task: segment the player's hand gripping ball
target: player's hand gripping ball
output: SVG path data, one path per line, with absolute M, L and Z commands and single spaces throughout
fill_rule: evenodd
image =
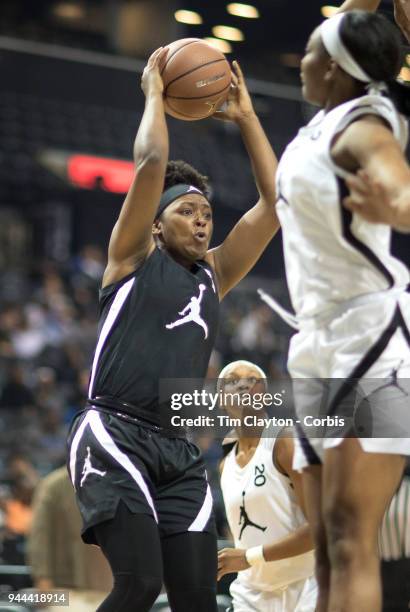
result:
M 159 67 L 164 86 L 164 99 L 166 112 L 176 118 L 188 121 L 198 120 L 209 117 L 222 106 L 228 96 L 231 84 L 231 71 L 229 63 L 221 52 L 202 40 L 193 38 L 188 38 L 175 41 L 166 47 L 168 51 L 161 59 Z

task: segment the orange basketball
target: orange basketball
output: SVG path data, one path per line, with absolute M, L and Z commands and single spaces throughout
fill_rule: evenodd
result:
M 228 95 L 231 82 L 231 71 L 229 63 L 221 52 L 202 40 L 194 38 L 187 38 L 173 42 L 167 46 L 168 51 L 161 67 L 161 74 L 164 84 L 164 91 L 165 109 L 168 114 L 179 119 L 190 121 L 202 119 L 211 116 L 225 101 Z

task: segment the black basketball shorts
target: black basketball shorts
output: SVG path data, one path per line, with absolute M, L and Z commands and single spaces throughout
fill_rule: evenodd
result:
M 82 537 L 86 543 L 96 543 L 92 527 L 114 517 L 120 499 L 124 502 L 131 512 L 151 515 L 157 523 L 162 537 L 189 531 L 215 533 L 212 496 L 200 450 L 185 438 L 175 438 L 166 436 L 157 428 L 133 418 L 126 418 L 94 408 L 82 412 L 74 421 L 68 437 L 68 470 L 75 489 L 83 523 Z

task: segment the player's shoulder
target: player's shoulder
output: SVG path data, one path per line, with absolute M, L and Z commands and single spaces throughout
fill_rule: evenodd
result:
M 288 476 L 292 464 L 294 448 L 294 431 L 292 427 L 285 427 L 279 432 L 272 450 L 272 460 L 275 467 L 281 474 Z
M 373 94 L 369 94 L 346 102 L 330 112 L 333 130 L 336 134 L 342 131 L 347 127 L 355 123 L 359 120 L 368 120 L 372 117 L 389 128 L 400 143 L 403 148 L 407 141 L 408 132 L 407 123 L 397 110 L 393 102 L 389 97 Z
M 122 273 L 118 274 L 118 278 L 114 278 L 114 280 L 103 285 L 99 291 L 99 296 L 100 304 L 104 305 L 127 283 L 144 272 L 149 268 L 153 267 L 160 260 L 165 260 L 162 250 L 156 247 L 146 258 L 146 259 L 139 264 L 133 266 L 131 265 L 123 269 Z

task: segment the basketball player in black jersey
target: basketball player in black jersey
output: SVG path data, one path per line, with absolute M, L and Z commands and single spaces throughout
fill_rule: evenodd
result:
M 163 85 L 158 66 L 164 52 L 160 48 L 150 58 L 142 76 L 142 87 L 146 97 L 145 109 L 134 145 L 136 174 L 112 233 L 100 297 L 99 335 L 90 378 L 88 406 L 75 420 L 69 436 L 69 469 L 84 522 L 83 540 L 99 545 L 110 562 L 115 581 L 113 591 L 99 608 L 100 612 L 150 611 L 164 581 L 173 612 L 216 612 L 217 557 L 211 495 L 199 449 L 185 439 L 185 432 L 168 428 L 169 404 L 159 399 L 159 380 L 181 377 L 203 379 L 217 331 L 219 302 L 251 269 L 278 228 L 274 207 L 275 197 L 274 175 L 276 159 L 254 111 L 239 66 L 234 64 L 233 85 L 226 111 L 217 116 L 237 123 L 248 151 L 260 197 L 256 205 L 244 215 L 220 246 L 209 250 L 213 224 L 206 179 L 184 162 L 168 162 L 168 134 L 164 111 Z

